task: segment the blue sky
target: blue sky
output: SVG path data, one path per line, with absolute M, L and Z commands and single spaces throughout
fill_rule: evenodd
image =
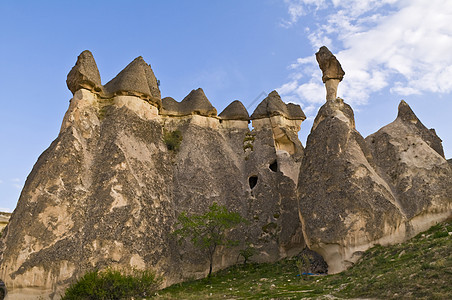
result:
M 234 99 L 241 100 L 248 107 L 257 96 L 278 89 L 284 101 L 299 103 L 309 118 L 302 125 L 300 137 L 304 145 L 317 111 L 324 101 L 325 93 L 314 55 L 320 45 L 327 45 L 339 59 L 346 74 L 337 94 L 354 108 L 357 128 L 365 137 L 395 119 L 399 100 L 405 99 L 426 126 L 435 128 L 442 139 L 447 158 L 452 157 L 452 132 L 449 119 L 452 109 L 452 2 L 448 0 L 338 0 L 156 1 L 16 1 L 0 0 L 0 142 L 0 210 L 13 210 L 27 176 L 39 156 L 58 135 L 62 119 L 72 96 L 65 83 L 66 77 L 80 52 L 88 48 L 95 57 L 104 85 L 136 57 L 141 55 L 152 67 L 161 84 L 162 97 L 170 96 L 179 101 L 193 89 L 202 87 L 209 99 L 220 113 Z

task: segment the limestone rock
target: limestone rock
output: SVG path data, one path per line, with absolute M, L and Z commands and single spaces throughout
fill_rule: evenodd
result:
M 92 54 L 89 50 L 85 50 L 78 56 L 77 61 L 75 65 L 68 74 L 66 82 L 69 89 L 73 94 L 78 90 L 82 88 L 98 92 L 102 91 L 101 79 L 100 74 L 98 70 L 97 65 Z
M 302 164 L 298 184 L 300 215 L 303 225 L 304 236 L 308 246 L 313 250 L 321 254 L 329 265 L 329 272 L 334 273 L 345 269 L 359 258 L 358 254 L 397 229 L 404 220 L 404 216 L 399 210 L 397 202 L 388 184 L 379 176 L 369 148 L 362 136 L 355 129 L 352 109 L 339 98 L 325 103 L 319 111 L 308 139 Z
M 397 119 L 393 122 L 366 138 L 376 162 L 396 195 L 402 211 L 412 222 L 411 226 L 416 227 L 416 223 L 423 219 L 433 218 L 427 214 L 445 213 L 450 212 L 452 201 L 452 171 L 444 156 L 441 141 L 432 130 L 427 129 L 419 120 L 405 101 L 400 101 Z
M 322 80 L 325 84 L 329 79 L 336 79 L 340 81 L 342 80 L 345 73 L 342 68 L 339 62 L 326 46 L 322 46 L 316 54 L 316 59 L 322 72 Z
M 282 100 L 280 96 L 276 91 L 272 91 L 256 108 L 250 118 L 253 119 L 257 119 L 266 118 L 279 115 L 291 120 L 305 120 L 306 118 L 300 106 L 295 104 L 285 104 Z
M 150 65 L 147 64 L 141 56 L 136 58 L 128 65 L 114 78 L 105 85 L 105 90 L 108 95 L 133 95 L 141 97 L 148 100 L 159 108 L 161 107 L 161 96 L 156 77 L 153 72 Z
M 212 105 L 200 87 L 196 90 L 192 90 L 181 102 L 178 102 L 171 97 L 167 97 L 162 100 L 163 104 L 162 115 L 174 116 L 178 116 L 199 115 L 212 117 L 217 115 L 217 111 Z
M 248 112 L 245 107 L 240 101 L 236 100 L 235 100 L 226 107 L 219 115 L 220 118 L 224 120 L 240 120 L 247 121 L 249 120 L 249 116 Z
M 237 263 L 238 252 L 248 242 L 253 244 L 258 252 L 252 259 L 258 261 L 274 261 L 299 252 L 305 246 L 298 214 L 295 182 L 283 172 L 296 172 L 297 166 L 288 171 L 290 156 L 279 162 L 272 132 L 266 129 L 251 133 L 247 127 L 229 129 L 200 126 L 188 120 L 199 115 L 188 116 L 186 123 L 175 116 L 174 122 L 167 126 L 168 117 L 141 111 L 147 107 L 134 105 L 145 101 L 135 96 L 115 96 L 111 103 L 84 89 L 76 92 L 64 119 L 59 136 L 39 158 L 26 182 L 17 206 L 5 231 L 0 240 L 0 278 L 5 281 L 12 297 L 20 298 L 28 291 L 34 295 L 58 299 L 65 287 L 90 269 L 107 267 L 152 269 L 164 277 L 164 286 L 190 278 L 200 278 L 207 274 L 209 267 L 205 254 L 187 244 L 179 245 L 171 234 L 178 214 L 183 211 L 204 213 L 212 203 L 216 202 L 242 214 L 251 224 L 228 233 L 242 242 L 239 247 L 219 249 L 215 260 L 214 271 Z M 194 112 L 214 114 L 202 91 L 198 90 L 187 97 L 184 103 Z M 179 152 L 170 151 L 165 144 L 163 132 L 179 130 L 183 137 Z M 256 177 L 255 187 L 250 187 L 250 178 Z M 219 123 L 218 118 L 201 116 L 207 119 Z M 280 163 L 287 165 L 274 168 L 269 166 Z M 252 143 L 254 147 L 245 147 L 245 143 Z

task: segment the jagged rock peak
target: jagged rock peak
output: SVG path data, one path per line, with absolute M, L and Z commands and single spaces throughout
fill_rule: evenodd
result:
M 342 68 L 340 63 L 336 58 L 326 46 L 322 46 L 316 54 L 316 59 L 323 74 L 322 79 L 324 83 L 330 79 L 338 79 L 340 82 L 345 74 Z
M 409 126 L 414 126 L 417 132 L 428 145 L 444 158 L 444 151 L 442 145 L 442 141 L 437 135 L 435 129 L 429 129 L 425 127 L 415 114 L 409 105 L 402 99 L 398 107 L 398 114 L 397 118 Z
M 398 115 L 397 117 L 404 121 L 407 121 L 415 123 L 419 122 L 419 120 L 415 114 L 412 110 L 410 106 L 403 100 L 400 101 L 398 108 Z
M 93 90 L 97 92 L 102 92 L 101 78 L 98 70 L 97 65 L 92 54 L 89 50 L 85 50 L 78 56 L 77 61 L 75 65 L 68 74 L 66 82 L 69 89 L 73 94 L 78 90 L 82 88 Z
M 239 100 L 235 100 L 226 107 L 218 116 L 222 118 L 220 119 L 229 120 L 242 120 L 247 121 L 249 120 L 249 116 L 248 112 L 245 107 Z
M 196 114 L 204 116 L 217 116 L 217 111 L 212 105 L 200 87 L 196 90 L 192 90 L 181 102 L 177 102 L 177 101 L 170 97 L 165 97 L 162 101 L 162 107 L 161 114 L 171 116 L 181 116 L 192 115 Z
M 305 120 L 306 117 L 302 110 L 300 106 L 295 104 L 285 104 L 282 100 L 280 96 L 276 91 L 272 91 L 256 108 L 250 118 L 253 119 L 259 119 L 264 118 L 281 115 L 288 119 L 297 120 Z
M 161 96 L 156 77 L 155 76 L 150 65 L 145 62 L 143 58 L 140 56 L 136 58 L 128 65 L 114 78 L 104 86 L 106 92 L 110 95 L 124 94 L 129 95 L 134 95 L 147 98 L 159 107 L 161 106 Z

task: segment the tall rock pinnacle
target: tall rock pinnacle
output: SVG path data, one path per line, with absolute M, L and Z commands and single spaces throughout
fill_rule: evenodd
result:
M 322 80 L 325 84 L 327 92 L 326 99 L 329 100 L 335 100 L 337 93 L 337 88 L 340 81 L 342 81 L 343 77 L 345 74 L 339 62 L 333 54 L 329 50 L 326 46 L 322 46 L 316 54 L 316 59 L 323 74 Z

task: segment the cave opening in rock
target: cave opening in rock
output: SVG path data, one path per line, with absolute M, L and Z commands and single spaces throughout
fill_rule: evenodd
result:
M 254 175 L 252 176 L 250 176 L 249 179 L 249 185 L 252 190 L 256 185 L 258 181 L 258 177 Z
M 278 165 L 277 160 L 274 160 L 269 166 L 270 170 L 274 172 L 277 172 L 278 168 Z

